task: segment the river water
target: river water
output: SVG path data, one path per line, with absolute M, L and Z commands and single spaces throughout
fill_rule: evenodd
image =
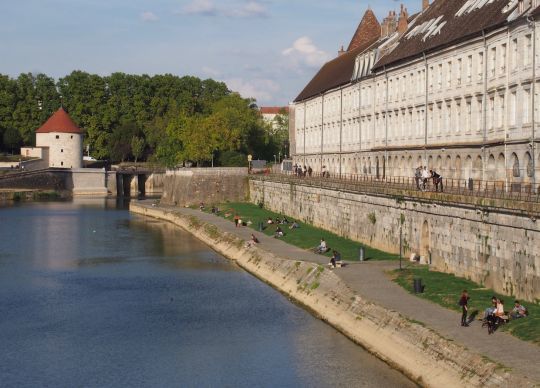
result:
M 75 202 L 56 202 L 21 204 L 0 209 L 0 387 L 139 387 L 315 387 L 414 386 L 411 382 L 325 324 L 290 302 L 282 295 L 238 268 L 189 235 L 168 224 L 130 215 L 126 209 L 107 200 L 79 200 Z

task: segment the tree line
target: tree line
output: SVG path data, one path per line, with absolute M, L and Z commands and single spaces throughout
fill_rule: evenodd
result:
M 150 76 L 114 73 L 109 76 L 101 76 L 80 71 L 75 71 L 57 81 L 44 74 L 20 74 L 16 79 L 0 74 L 0 149 L 16 152 L 21 145 L 34 145 L 36 130 L 62 105 L 85 134 L 85 144 L 94 158 L 113 162 L 134 161 L 152 161 L 174 167 L 189 162 L 204 165 L 211 164 L 229 166 L 245 165 L 248 153 L 255 158 L 271 160 L 279 153 L 288 154 L 288 142 L 287 117 L 279 116 L 274 126 L 264 122 L 253 99 L 246 99 L 228 89 L 226 84 L 210 79 L 204 80 L 190 76 L 179 77 L 171 74 Z

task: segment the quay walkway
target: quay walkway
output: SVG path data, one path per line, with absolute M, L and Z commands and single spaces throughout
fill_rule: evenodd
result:
M 507 184 L 503 182 L 444 179 L 444 191 L 436 191 L 430 178 L 425 190 L 419 190 L 414 178 L 398 177 L 377 178 L 372 176 L 352 175 L 345 175 L 332 177 L 316 175 L 302 177 L 293 174 L 279 173 L 266 173 L 264 174 L 250 174 L 250 179 L 265 182 L 272 182 L 284 184 L 292 184 L 346 192 L 382 196 L 389 196 L 398 199 L 405 199 L 456 204 L 461 205 L 478 206 L 504 209 L 536 216 L 540 216 L 540 190 L 535 191 L 532 184 Z
M 481 327 L 481 322 L 474 320 L 468 328 L 460 327 L 460 314 L 442 307 L 430 301 L 414 296 L 392 281 L 386 272 L 397 268 L 398 263 L 392 261 L 384 262 L 348 262 L 344 268 L 337 268 L 333 270 L 349 287 L 367 300 L 399 313 L 407 318 L 420 322 L 444 337 L 475 351 L 527 378 L 540 382 L 540 346 L 519 339 L 501 331 L 488 336 L 487 329 Z M 284 258 L 326 265 L 329 258 L 293 246 L 247 227 L 236 228 L 233 222 L 211 214 L 192 209 L 158 205 L 158 207 L 168 211 L 197 217 L 202 221 L 214 225 L 220 229 L 247 241 L 251 238 L 252 232 L 260 241 L 259 248 Z

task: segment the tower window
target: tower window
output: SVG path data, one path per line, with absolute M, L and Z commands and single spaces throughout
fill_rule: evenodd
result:
M 59 135 L 56 135 L 56 139 L 59 139 L 60 138 Z
M 61 162 L 61 166 L 65 165 L 63 164 L 65 163 Z
M 61 150 L 62 154 L 64 150 L 62 148 Z
M 72 134 L 70 138 L 73 139 L 73 135 Z

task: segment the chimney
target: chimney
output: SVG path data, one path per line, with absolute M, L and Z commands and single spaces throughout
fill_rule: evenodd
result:
M 346 52 L 344 49 L 344 48 L 343 44 L 338 52 L 338 57 L 342 55 Z
M 428 8 L 430 4 L 429 5 L 429 0 L 423 0 L 422 5 L 422 10 L 424 11 Z
M 381 35 L 382 37 L 386 37 L 392 34 L 396 31 L 397 27 L 397 24 L 396 15 L 395 11 L 389 11 L 389 12 L 388 16 L 384 19 L 382 24 L 381 25 Z
M 402 3 L 400 13 L 398 21 L 398 27 L 397 27 L 399 35 L 403 34 L 407 31 L 408 27 L 408 20 L 409 16 L 408 14 L 407 7 L 406 9 Z

